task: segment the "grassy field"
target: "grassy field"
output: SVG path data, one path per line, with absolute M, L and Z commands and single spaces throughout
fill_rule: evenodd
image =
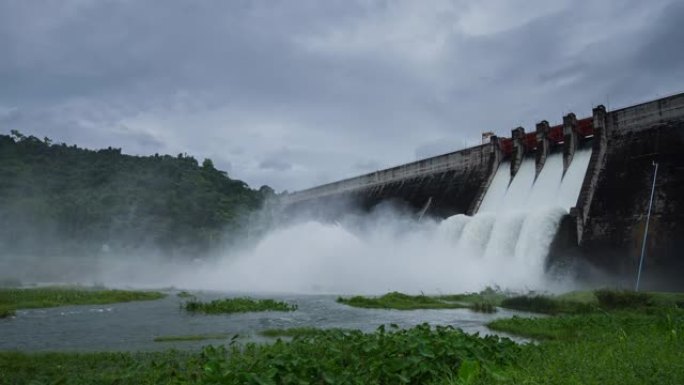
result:
M 640 312 L 620 310 L 611 312 L 532 319 L 515 318 L 495 321 L 489 326 L 494 329 L 545 340 L 541 343 L 523 346 L 514 366 L 507 371 L 507 384 L 643 384 L 684 384 L 684 312 L 680 309 L 666 309 L 662 308 L 654 311 Z
M 18 309 L 43 308 L 70 305 L 101 304 L 159 299 L 164 297 L 163 293 L 148 291 L 137 291 L 117 290 L 72 286 L 57 286 L 53 287 L 31 288 L 0 288 L 0 318 L 11 316 Z
M 231 298 L 215 300 L 210 302 L 203 302 L 196 300 L 192 300 L 184 303 L 183 307 L 189 312 L 211 314 L 236 313 L 266 311 L 293 311 L 297 309 L 297 305 L 287 303 L 270 299 L 254 299 L 246 297 Z
M 382 327 L 371 333 L 338 329 L 324 330 L 301 328 L 264 331 L 264 335 L 293 337 L 291 341 L 278 341 L 272 344 L 255 344 L 206 347 L 201 353 L 45 354 L 0 353 L 0 383 L 58 383 L 63 384 L 136 383 L 263 384 L 423 384 L 471 385 L 478 384 L 525 384 L 530 385 L 573 384 L 620 385 L 684 383 L 684 311 L 681 307 L 681 294 L 656 294 L 644 295 L 627 292 L 599 292 L 590 294 L 578 293 L 552 297 L 552 301 L 590 304 L 592 309 L 566 307 L 559 315 L 537 318 L 517 317 L 492 321 L 490 328 L 518 335 L 536 338 L 539 342 L 520 345 L 504 338 L 469 335 L 449 327 L 422 325 L 409 329 Z

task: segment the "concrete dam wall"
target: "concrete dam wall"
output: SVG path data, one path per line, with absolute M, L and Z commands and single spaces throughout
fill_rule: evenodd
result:
M 552 250 L 555 254 L 587 261 L 589 266 L 622 278 L 623 284 L 633 283 L 639 262 L 650 195 L 655 171 L 654 162 L 659 163 L 655 185 L 653 205 L 649 228 L 643 279 L 647 287 L 659 289 L 684 289 L 684 217 L 684 93 L 674 96 L 606 113 L 595 111 L 596 137 L 592 156 L 576 209 L 572 210 L 565 233 L 570 241 L 565 244 L 570 249 Z
M 625 284 L 632 281 L 638 261 L 653 177 L 653 162 L 659 162 L 653 210 L 650 226 L 644 280 L 646 286 L 656 288 L 684 288 L 684 280 L 677 279 L 684 271 L 684 259 L 679 251 L 684 245 L 684 93 L 650 102 L 608 112 L 602 105 L 594 108 L 590 117 L 578 120 L 574 114 L 564 115 L 562 124 L 551 127 L 547 121 L 538 122 L 534 131 L 527 133 L 521 126 L 513 130 L 510 138 L 491 137 L 486 144 L 430 158 L 289 194 L 280 201 L 287 210 L 326 209 L 328 215 L 353 208 L 368 210 L 383 201 L 401 202 L 418 213 L 445 218 L 458 214 L 476 215 L 497 173 L 509 172 L 511 182 L 524 164 L 534 161 L 536 181 L 551 154 L 555 160 L 562 153 L 562 175 L 567 172 L 578 150 L 590 150 L 590 156 L 575 205 L 563 219 L 548 253 L 550 264 L 571 264 L 578 266 L 582 275 L 598 280 L 619 277 Z
M 311 206 L 336 206 L 341 203 L 368 209 L 383 201 L 392 200 L 403 202 L 419 210 L 427 206 L 431 214 L 445 217 L 458 213 L 472 212 L 471 205 L 486 188 L 487 183 L 499 165 L 498 153 L 490 143 L 447 154 L 352 178 L 289 194 L 282 199 L 282 203 L 292 209 L 304 209 Z

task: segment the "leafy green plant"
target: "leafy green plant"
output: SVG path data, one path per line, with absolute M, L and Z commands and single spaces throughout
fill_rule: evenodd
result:
M 492 336 L 484 337 L 466 334 L 450 327 L 438 326 L 432 329 L 427 323 L 410 329 L 387 328 L 382 326 L 372 333 L 366 334 L 358 331 L 325 330 L 314 334 L 295 336 L 291 343 L 279 341 L 271 345 L 249 344 L 243 347 L 233 347 L 229 350 L 221 347 L 206 348 L 203 353 L 206 359 L 203 382 L 213 384 L 346 384 L 422 384 L 437 383 L 450 374 L 458 372 L 464 362 L 463 377 L 474 380 L 479 374 L 473 367 L 472 361 L 482 362 L 482 370 L 485 374 L 489 367 L 505 366 L 511 363 L 518 348 L 512 341 Z

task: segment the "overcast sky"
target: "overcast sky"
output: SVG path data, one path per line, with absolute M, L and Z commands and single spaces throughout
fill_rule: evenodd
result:
M 429 1 L 275 0 L 271 1 L 119 0 L 0 0 L 0 134 L 16 128 L 24 133 L 90 148 L 119 147 L 127 154 L 188 153 L 201 161 L 210 157 L 217 167 L 257 188 L 265 183 L 278 190 L 295 190 L 454 150 L 479 142 L 481 132 L 490 130 L 509 137 L 511 128 L 521 125 L 532 131 L 537 120 L 560 122 L 563 114 L 572 111 L 579 116 L 590 116 L 593 105 L 604 104 L 610 109 L 684 91 L 684 0 L 481 0 Z

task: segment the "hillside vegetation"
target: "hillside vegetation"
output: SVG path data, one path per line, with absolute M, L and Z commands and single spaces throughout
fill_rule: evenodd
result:
M 22 255 L 90 255 L 103 252 L 155 249 L 163 252 L 190 255 L 207 251 L 242 229 L 247 215 L 261 206 L 264 198 L 273 192 L 267 185 L 256 191 L 242 181 L 229 178 L 225 172 L 216 169 L 209 158 L 200 165 L 194 157 L 185 155 L 124 156 L 118 148 L 90 150 L 64 144 L 52 144 L 48 137 L 42 140 L 12 130 L 11 135 L 0 135 L 0 251 Z

